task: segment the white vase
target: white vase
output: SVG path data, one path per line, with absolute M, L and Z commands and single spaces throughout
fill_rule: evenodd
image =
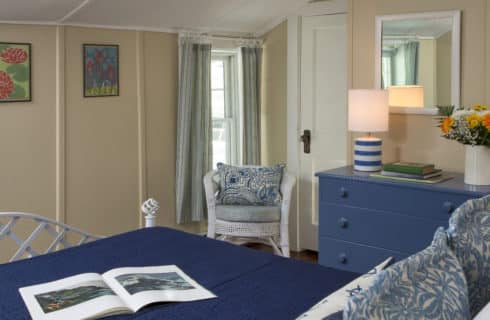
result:
M 490 148 L 485 146 L 474 146 L 466 145 L 465 170 L 464 180 L 466 184 L 477 185 L 490 185 Z

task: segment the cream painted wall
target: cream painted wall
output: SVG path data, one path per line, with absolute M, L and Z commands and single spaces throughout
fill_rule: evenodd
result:
M 205 224 L 175 225 L 175 156 L 178 62 L 177 34 L 73 27 L 61 27 L 58 38 L 56 26 L 0 25 L 0 41 L 32 42 L 32 71 L 33 103 L 0 103 L 0 142 L 2 158 L 0 193 L 0 211 L 10 210 L 32 212 L 56 219 L 58 207 L 59 220 L 97 234 L 110 235 L 137 228 L 141 225 L 140 200 L 150 196 L 159 201 L 162 208 L 158 220 L 158 224 L 200 233 L 206 229 Z M 118 44 L 120 55 L 120 97 L 84 98 L 82 88 L 82 43 Z M 57 39 L 60 44 L 61 62 L 57 68 Z M 57 170 L 57 146 L 63 165 Z M 57 91 L 56 79 L 61 80 L 61 91 Z M 57 139 L 57 124 L 63 129 Z M 57 173 L 60 189 L 57 194 Z M 57 123 L 57 110 L 61 116 Z M 60 102 L 57 109 L 57 97 Z
M 55 153 L 56 147 L 55 138 L 56 132 L 55 123 L 56 101 L 55 97 L 56 83 L 56 74 L 55 70 L 56 58 L 54 49 L 56 45 L 56 36 L 55 29 L 51 27 L 33 26 L 4 25 L 0 24 L 0 41 L 7 42 L 25 42 L 32 43 L 32 102 L 0 103 L 0 156 L 1 160 L 0 173 L 0 211 L 14 210 L 38 212 L 51 218 L 55 218 L 55 195 L 56 181 L 55 176 L 56 170 Z
M 488 103 L 490 98 L 487 80 L 490 76 L 490 69 L 487 64 L 486 57 L 490 53 L 488 45 L 487 21 L 490 17 L 486 0 L 434 0 L 430 1 L 422 0 L 351 0 L 349 5 L 352 24 L 352 84 L 354 88 L 372 88 L 374 84 L 374 51 L 375 15 L 410 13 L 427 11 L 462 10 L 463 14 L 462 23 L 462 101 L 463 105 L 471 105 L 475 103 Z M 384 161 L 399 160 L 433 162 L 443 169 L 463 171 L 464 165 L 464 149 L 461 145 L 440 138 L 438 128 L 434 127 L 435 121 L 430 116 L 406 115 L 391 115 L 390 120 L 390 129 L 388 133 L 381 135 L 384 139 Z
M 175 204 L 176 132 L 178 90 L 178 49 L 177 34 L 153 32 L 144 32 L 144 77 L 146 120 L 146 136 L 147 190 L 148 196 L 156 199 L 162 205 L 157 221 L 159 225 L 172 226 L 189 232 L 203 232 L 208 229 L 206 223 L 196 223 L 183 226 L 176 225 Z
M 176 142 L 177 97 L 178 51 L 177 34 L 149 33 L 144 34 L 145 51 L 144 55 L 145 67 L 144 71 L 146 115 L 146 154 L 148 166 L 147 171 L 147 183 L 149 196 L 153 197 L 163 204 L 161 214 L 158 218 L 158 223 L 165 225 L 175 225 L 175 168 Z
M 56 219 L 56 201 L 55 197 L 56 183 L 56 145 L 55 141 L 56 131 L 56 100 L 55 96 L 56 84 L 56 74 L 55 70 L 56 56 L 53 49 L 56 45 L 56 36 L 55 29 L 51 27 L 33 26 L 17 26 L 0 24 L 0 41 L 7 42 L 23 42 L 32 43 L 32 102 L 0 103 L 0 211 L 14 211 L 37 212 L 52 219 Z M 0 262 L 13 255 L 15 248 L 12 241 L 3 241 L 2 248 L 0 252 Z M 25 238 L 28 231 L 33 229 L 33 224 L 25 224 L 17 227 L 18 234 Z M 41 239 L 41 243 L 47 244 L 48 239 Z
M 447 53 L 451 51 L 452 38 L 452 34 L 448 32 L 437 39 L 437 48 L 436 52 L 437 60 L 437 91 L 438 105 L 451 105 L 451 55 Z
M 287 162 L 287 114 L 286 110 L 287 86 L 287 22 L 283 22 L 264 36 L 263 64 L 262 77 L 262 98 L 261 127 L 262 145 L 261 143 L 262 163 L 268 165 Z
M 485 73 L 485 91 L 486 93 L 484 97 L 482 97 L 487 105 L 490 101 L 490 90 L 489 86 L 490 82 L 490 63 L 486 60 L 484 66 L 480 66 L 484 69 Z M 489 24 L 487 20 L 485 24 L 486 28 L 482 31 L 485 33 L 485 45 L 483 49 L 484 49 L 487 55 L 490 51 L 490 22 Z M 490 5 L 489 0 L 485 0 L 485 6 L 486 10 L 482 13 L 488 18 L 490 18 Z
M 66 222 L 97 234 L 112 234 L 138 228 L 138 154 L 137 89 L 138 81 L 136 74 L 136 32 L 86 28 L 67 27 L 65 33 L 66 138 Z M 82 43 L 119 44 L 120 78 L 120 97 L 83 98 L 83 90 Z
M 437 89 L 437 75 L 436 52 L 436 40 L 432 39 L 420 39 L 419 42 L 418 75 L 418 83 L 424 87 L 424 106 L 432 107 L 436 105 Z

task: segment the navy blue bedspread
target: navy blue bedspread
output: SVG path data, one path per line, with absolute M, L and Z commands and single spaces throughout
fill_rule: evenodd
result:
M 109 319 L 136 319 L 140 320 L 161 319 L 204 319 L 208 320 L 217 319 L 235 320 L 256 319 L 293 319 L 324 297 L 342 286 L 357 276 L 353 273 L 336 270 L 316 265 L 288 259 L 242 247 L 170 229 L 159 227 L 135 231 L 101 240 L 81 246 L 42 256 L 7 264 L 0 265 L 0 319 L 30 319 L 28 312 L 18 292 L 19 287 L 47 282 L 82 273 L 91 272 L 103 273 L 113 268 L 139 266 L 151 266 L 175 264 L 199 283 L 217 295 L 218 299 L 183 303 L 168 303 L 156 304 L 145 308 L 136 314 L 127 316 L 114 316 Z

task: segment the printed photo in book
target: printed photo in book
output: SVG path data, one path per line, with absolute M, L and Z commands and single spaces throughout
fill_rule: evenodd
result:
M 33 319 L 39 320 L 94 319 L 119 314 L 128 314 L 135 313 L 146 305 L 158 302 L 180 302 L 201 300 L 215 298 L 215 295 L 201 286 L 176 266 L 160 266 L 154 267 L 120 268 L 111 270 L 101 275 L 94 273 L 86 273 L 47 283 L 21 288 L 19 290 Z

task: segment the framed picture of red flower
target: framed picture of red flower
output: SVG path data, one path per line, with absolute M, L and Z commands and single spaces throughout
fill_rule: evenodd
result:
M 0 103 L 5 102 L 27 102 L 31 101 L 31 44 L 27 43 L 20 43 L 0 42 Z
M 119 46 L 117 45 L 83 44 L 83 77 L 84 75 L 83 91 L 84 97 L 96 97 L 119 96 Z

